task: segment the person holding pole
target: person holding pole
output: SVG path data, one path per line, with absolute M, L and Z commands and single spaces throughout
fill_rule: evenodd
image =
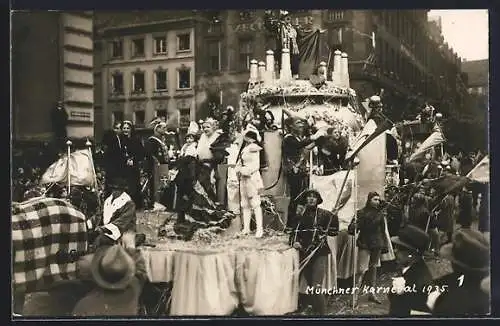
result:
M 383 209 L 384 203 L 377 192 L 369 192 L 365 207 L 357 212 L 357 217 L 352 220 L 348 228 L 350 235 L 359 232 L 356 245 L 359 249 L 360 265 L 358 269 L 355 273 L 366 270 L 366 272 L 355 276 L 358 281 L 358 287 L 364 282 L 369 286 L 374 288 L 376 287 L 377 265 L 379 264 L 381 256 L 387 249 L 387 245 L 385 242 L 385 218 Z M 370 292 L 368 300 L 378 304 L 382 303 L 374 292 Z
M 335 211 L 331 212 L 318 207 L 323 201 L 319 192 L 315 190 L 307 190 L 301 194 L 297 200 L 297 210 L 296 212 L 298 223 L 294 230 L 290 235 L 289 244 L 299 250 L 299 254 L 302 268 L 301 274 L 306 280 L 308 284 L 308 289 L 306 292 L 313 308 L 314 312 L 321 315 L 325 313 L 326 307 L 326 298 L 324 294 L 315 292 L 316 289 L 321 290 L 328 257 L 330 250 L 326 238 L 328 236 L 337 236 L 339 228 L 339 221 Z M 311 291 L 311 287 L 315 288 Z

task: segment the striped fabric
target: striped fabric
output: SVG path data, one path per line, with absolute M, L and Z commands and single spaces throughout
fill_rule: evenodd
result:
M 76 263 L 61 262 L 58 258 L 74 250 L 78 253 L 84 253 L 87 249 L 87 236 L 86 219 L 84 215 L 67 202 L 59 199 L 49 198 L 36 198 L 22 203 L 13 203 L 12 210 L 12 238 L 13 260 L 13 285 L 16 292 L 29 292 L 41 290 L 58 281 L 72 279 L 76 277 Z

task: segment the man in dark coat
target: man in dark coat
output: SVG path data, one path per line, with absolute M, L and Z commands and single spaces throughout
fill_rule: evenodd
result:
M 124 171 L 125 167 L 125 161 L 122 150 L 121 130 L 122 126 L 122 122 L 115 122 L 113 126 L 113 130 L 106 134 L 103 140 L 104 150 L 103 161 L 104 159 L 105 181 L 105 197 L 109 196 L 111 193 L 110 184 L 114 178 L 118 177 L 123 176 Z
M 427 300 L 427 304 L 435 316 L 459 317 L 466 317 L 486 315 L 490 312 L 490 295 L 481 289 L 481 282 L 489 275 L 490 255 L 490 244 L 488 238 L 478 231 L 469 229 L 463 229 L 458 231 L 454 235 L 452 243 L 443 246 L 441 250 L 441 256 L 451 260 L 453 272 L 435 281 L 435 285 L 442 290 L 430 293 Z
M 66 145 L 65 145 L 67 138 L 67 129 L 66 129 L 68 121 L 68 115 L 66 109 L 65 109 L 62 101 L 58 101 L 56 107 L 52 110 L 51 115 L 52 125 L 54 134 L 54 138 L 57 147 L 59 151 L 64 151 Z
M 149 137 L 145 144 L 145 169 L 148 176 L 149 195 L 150 197 L 148 201 L 148 209 L 152 209 L 155 202 L 159 202 L 160 198 L 159 194 L 161 181 L 161 177 L 165 177 L 162 172 L 164 171 L 168 173 L 168 161 L 166 144 L 163 142 L 162 138 L 165 132 L 166 123 L 158 119 L 152 122 L 153 128 L 153 135 Z
M 300 261 L 302 262 L 308 257 L 310 257 L 305 266 L 301 274 L 305 277 L 309 287 L 322 287 L 324 274 L 327 264 L 327 258 L 330 251 L 325 237 L 338 235 L 339 223 L 337 215 L 318 207 L 323 201 L 321 195 L 315 190 L 307 190 L 299 196 L 298 200 L 297 224 L 291 234 L 289 241 L 290 245 L 299 250 Z M 325 314 L 326 306 L 326 298 L 324 294 L 320 294 L 310 293 L 306 291 L 311 301 L 314 312 L 321 315 Z
M 393 279 L 392 291 L 388 296 L 390 304 L 389 315 L 396 317 L 404 317 L 412 315 L 412 310 L 422 312 L 430 312 L 426 305 L 427 295 L 422 289 L 429 285 L 432 285 L 432 275 L 426 263 L 423 258 L 423 254 L 428 247 L 430 240 L 429 235 L 423 230 L 415 226 L 409 225 L 399 231 L 399 235 L 391 239 L 393 243 L 398 265 L 400 268 L 400 276 Z M 405 285 L 407 287 L 415 287 L 419 292 L 409 292 L 404 290 Z
M 459 211 L 457 219 L 458 224 L 460 224 L 462 228 L 470 228 L 471 226 L 474 214 L 473 202 L 472 193 L 466 186 L 459 195 L 459 208 L 458 206 Z

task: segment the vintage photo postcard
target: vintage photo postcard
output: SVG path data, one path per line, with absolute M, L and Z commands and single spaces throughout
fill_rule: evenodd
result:
M 211 316 L 276 316 L 341 318 L 346 316 L 415 317 L 478 317 L 490 315 L 490 270 L 488 102 L 489 93 L 488 10 L 344 10 L 328 9 L 107 11 L 11 11 L 12 121 L 12 317 L 18 319 L 33 317 L 120 317 L 155 318 Z

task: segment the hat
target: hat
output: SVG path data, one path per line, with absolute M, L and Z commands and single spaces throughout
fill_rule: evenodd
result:
M 152 120 L 150 124 L 153 128 L 154 132 L 157 128 L 167 126 L 167 124 L 163 121 L 162 121 L 160 117 L 156 117 L 156 118 Z
M 127 288 L 135 275 L 136 269 L 134 260 L 125 250 L 121 245 L 114 245 L 112 246 L 99 248 L 94 255 L 90 268 L 91 268 L 91 274 L 94 281 L 99 287 L 109 290 L 122 290 Z
M 111 186 L 109 187 L 113 189 L 126 190 L 128 186 L 128 184 L 127 179 L 119 177 L 114 177 L 116 178 L 112 178 L 109 185 Z
M 415 252 L 422 254 L 428 247 L 430 240 L 429 236 L 424 230 L 412 225 L 408 225 L 399 231 L 398 236 L 391 237 L 391 241 L 395 244 Z
M 199 132 L 199 126 L 196 122 L 192 121 L 191 121 L 187 130 L 186 137 L 190 135 L 192 136 L 196 136 Z
M 440 252 L 442 257 L 447 258 L 453 263 L 467 271 L 476 272 L 485 272 L 489 270 L 490 260 L 490 245 L 488 239 L 481 232 L 470 229 L 461 229 L 454 234 L 452 243 L 447 244 L 442 247 Z
M 368 106 L 371 107 L 376 107 L 381 106 L 381 98 L 375 94 L 368 99 Z
M 320 205 L 323 201 L 321 194 L 316 190 L 312 189 L 309 189 L 304 191 L 297 196 L 295 200 L 298 202 L 303 202 L 309 194 L 314 194 L 317 198 L 317 205 Z
M 126 124 L 130 126 L 131 128 L 133 125 L 133 123 L 129 120 L 125 120 L 121 123 L 124 125 Z

